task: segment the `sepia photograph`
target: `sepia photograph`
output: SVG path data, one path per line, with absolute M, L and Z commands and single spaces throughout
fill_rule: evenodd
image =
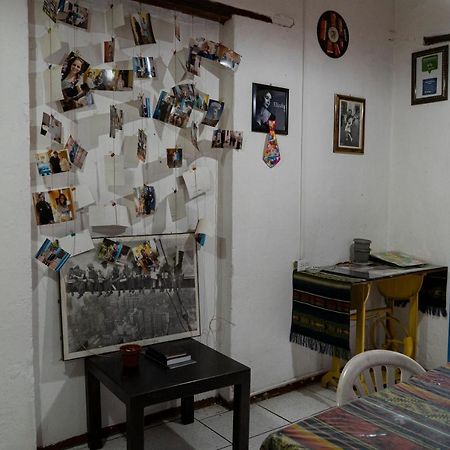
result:
M 110 239 L 133 249 L 123 264 L 111 263 L 103 264 L 97 257 L 97 247 L 103 242 L 103 238 L 94 238 L 94 250 L 77 255 L 69 259 L 60 272 L 61 307 L 63 350 L 63 359 L 66 360 L 115 351 L 122 345 L 131 342 L 146 345 L 156 342 L 178 339 L 200 335 L 196 246 L 193 233 L 124 237 Z

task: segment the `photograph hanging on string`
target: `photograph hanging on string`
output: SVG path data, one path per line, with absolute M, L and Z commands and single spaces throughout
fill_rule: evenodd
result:
M 40 134 L 44 136 L 48 136 L 51 140 L 56 142 L 61 143 L 62 137 L 62 123 L 58 120 L 52 115 L 45 112 L 43 112 Z
M 133 70 L 137 78 L 141 79 L 154 78 L 156 77 L 156 71 L 154 63 L 153 57 L 143 56 L 139 56 L 137 57 L 133 57 Z
M 138 106 L 139 112 L 139 116 L 145 118 L 150 118 L 152 117 L 151 108 L 151 104 L 150 97 L 146 97 L 142 92 L 138 96 L 138 101 L 139 105 Z
M 208 108 L 205 116 L 201 123 L 206 125 L 215 127 L 219 121 L 223 111 L 224 107 L 224 102 L 219 101 L 210 99 L 208 104 Z
M 138 159 L 145 164 L 147 152 L 147 136 L 144 130 L 139 128 L 138 132 L 138 136 L 137 155 Z
M 195 98 L 196 95 L 195 90 L 195 85 L 192 83 L 181 83 L 174 86 L 173 86 L 172 90 L 173 94 L 177 100 L 179 102 L 183 101 L 191 102 L 193 105 Z
M 69 258 L 70 254 L 61 248 L 57 240 L 52 242 L 47 237 L 36 254 L 35 258 L 48 267 L 54 271 L 59 272 Z
M 202 111 L 206 111 L 208 107 L 209 95 L 196 89 L 195 90 L 195 96 L 193 102 L 193 108 Z
M 74 256 L 65 264 L 60 273 L 61 309 L 63 349 L 63 359 L 67 360 L 115 351 L 123 344 L 133 342 L 142 345 L 200 335 L 200 325 L 196 247 L 193 233 L 110 238 L 133 249 L 123 265 L 112 263 L 103 264 L 97 257 L 97 248 L 102 242 L 104 238 L 94 238 L 94 250 Z
M 110 134 L 109 134 L 111 138 L 115 138 L 116 136 L 116 130 L 122 130 L 123 128 L 123 110 L 119 109 L 114 105 L 110 105 Z
M 73 51 L 69 53 L 62 66 L 61 73 L 61 88 L 63 96 L 61 103 L 63 111 L 67 111 L 95 104 L 94 100 L 88 84 L 83 81 L 83 77 L 90 65 L 77 53 Z
M 58 4 L 58 0 L 44 0 L 43 3 L 43 9 L 44 13 L 48 15 L 53 22 L 56 22 L 57 18 Z
M 70 166 L 69 157 L 66 149 L 61 150 L 51 149 L 46 151 L 41 152 L 37 152 L 35 156 L 39 175 L 44 176 L 60 173 L 67 172 L 70 170 Z
M 33 203 L 35 212 L 35 216 L 37 225 L 43 225 L 52 224 L 70 221 L 75 218 L 75 213 L 74 202 L 72 196 L 72 190 L 69 188 L 64 188 L 41 192 L 37 192 L 32 194 Z
M 104 69 L 88 69 L 84 76 L 84 84 L 91 90 L 120 91 L 129 91 L 133 89 L 134 73 L 132 70 Z
M 133 188 L 134 196 L 135 208 L 136 216 L 146 216 L 154 213 L 156 208 L 156 202 L 155 189 L 152 185 L 144 184 L 145 185 Z
M 182 148 L 177 147 L 175 148 L 168 148 L 166 149 L 167 157 L 167 166 L 170 168 L 178 168 L 182 166 Z
M 88 27 L 89 11 L 87 8 L 79 6 L 77 3 L 73 3 L 69 1 L 65 0 L 59 0 L 58 8 L 57 13 L 57 20 L 64 23 L 71 25 L 75 27 L 80 28 L 87 30 Z
M 139 45 L 152 44 L 156 43 L 152 27 L 150 14 L 142 11 L 141 12 L 134 14 L 130 16 L 132 32 L 134 37 L 135 45 Z
M 243 138 L 243 132 L 241 131 L 227 130 L 217 129 L 213 131 L 212 144 L 212 148 L 225 148 L 236 149 L 238 150 L 242 148 Z
M 109 63 L 114 61 L 115 49 L 115 41 L 113 36 L 110 41 L 104 41 L 103 50 L 103 62 L 105 63 Z
M 79 144 L 74 138 L 70 135 L 65 145 L 65 149 L 67 150 L 69 157 L 70 162 L 72 166 L 77 168 L 81 170 L 83 168 L 88 152 L 83 148 Z

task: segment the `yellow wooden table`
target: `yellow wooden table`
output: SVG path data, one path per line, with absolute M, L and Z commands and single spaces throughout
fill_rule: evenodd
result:
M 405 346 L 406 353 L 414 359 L 416 355 L 419 293 L 425 276 L 433 272 L 448 270 L 445 266 L 425 265 L 406 269 L 383 265 L 377 265 L 363 266 L 346 263 L 341 265 L 320 269 L 324 272 L 359 278 L 361 281 L 352 285 L 351 308 L 356 312 L 351 315 L 351 319 L 356 320 L 356 333 L 355 352 L 359 353 L 365 351 L 366 319 L 369 314 L 384 312 L 392 312 L 394 302 L 400 300 L 408 303 L 408 314 L 407 335 Z M 336 385 L 340 375 L 341 361 L 338 357 L 333 357 L 331 370 L 323 376 L 321 382 L 323 386 L 330 384 Z M 386 300 L 386 307 L 368 311 L 366 307 L 368 297 L 374 285 Z M 390 324 L 388 313 L 387 318 L 386 328 L 392 335 L 392 320 Z

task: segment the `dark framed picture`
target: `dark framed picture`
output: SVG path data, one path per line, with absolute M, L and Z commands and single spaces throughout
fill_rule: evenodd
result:
M 411 104 L 413 105 L 448 100 L 448 46 L 443 46 L 418 52 L 412 54 L 412 65 Z
M 364 139 L 365 117 L 365 99 L 335 94 L 334 109 L 334 139 L 333 152 L 338 153 L 347 153 L 364 154 Z
M 95 238 L 93 250 L 71 257 L 60 271 L 61 313 L 63 350 L 63 359 L 67 360 L 114 351 L 127 342 L 144 345 L 200 335 L 200 324 L 196 246 L 193 233 L 123 237 Z
M 276 121 L 276 127 L 275 131 L 277 134 L 288 135 L 288 121 L 289 99 L 289 91 L 288 89 L 267 85 L 252 83 L 252 131 L 268 133 L 269 129 L 268 123 L 270 119 Z

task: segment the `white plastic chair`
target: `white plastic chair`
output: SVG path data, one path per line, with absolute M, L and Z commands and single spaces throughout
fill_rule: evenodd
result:
M 397 373 L 400 372 L 399 381 L 404 381 L 415 375 L 425 372 L 425 369 L 418 363 L 404 354 L 388 350 L 370 350 L 358 354 L 349 360 L 345 366 L 340 376 L 337 388 L 336 399 L 338 407 L 343 405 L 359 397 L 368 395 L 393 385 L 397 382 L 398 378 Z

